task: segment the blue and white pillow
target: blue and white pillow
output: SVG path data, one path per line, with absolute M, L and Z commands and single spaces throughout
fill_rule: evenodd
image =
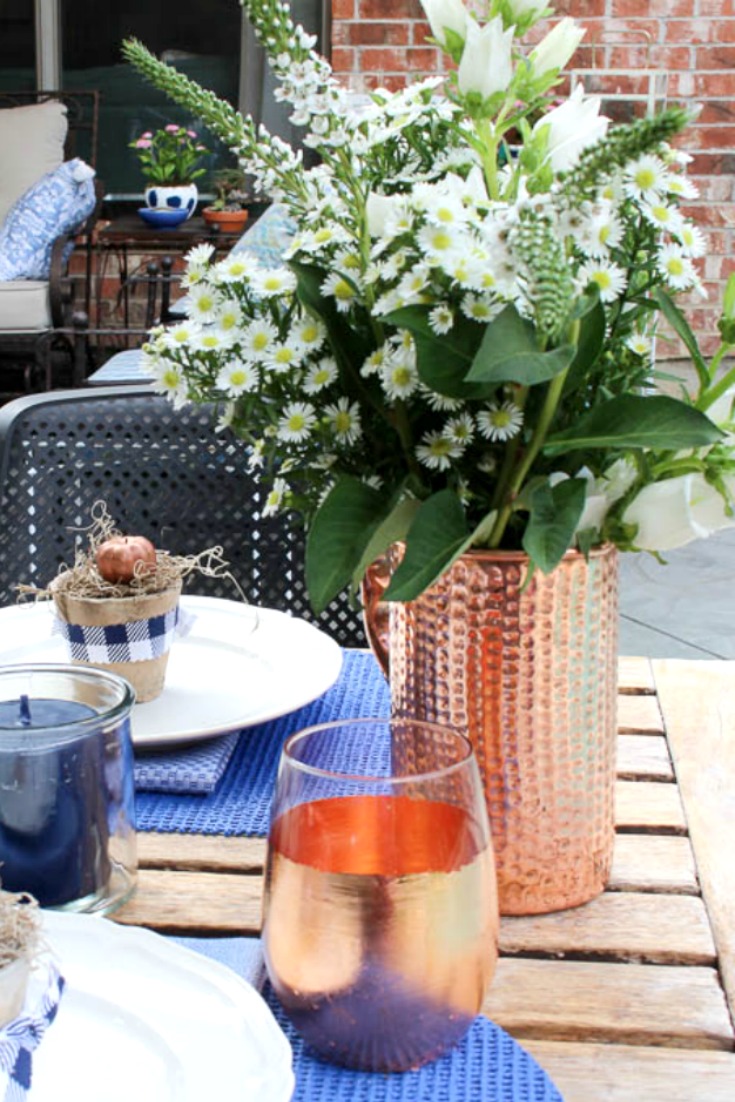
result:
M 274 202 L 251 227 L 247 229 L 231 250 L 232 255 L 245 252 L 253 255 L 265 268 L 280 267 L 284 262 L 284 253 L 289 246 L 296 232 L 296 223 L 288 214 L 283 205 Z
M 21 280 L 46 280 L 49 276 L 52 246 L 58 236 L 76 230 L 93 211 L 96 200 L 93 179 L 96 171 L 79 158 L 64 163 L 38 180 L 12 206 L 0 228 L 0 281 Z

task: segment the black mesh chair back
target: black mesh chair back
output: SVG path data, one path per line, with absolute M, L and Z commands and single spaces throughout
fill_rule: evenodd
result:
M 189 406 L 179 411 L 145 385 L 51 392 L 17 399 L 0 408 L 0 606 L 16 602 L 18 583 L 45 587 L 63 564 L 72 564 L 77 539 L 87 539 L 71 529 L 89 526 L 94 503 L 104 501 L 119 530 L 144 535 L 172 553 L 188 556 L 218 544 L 250 603 L 281 610 L 316 622 L 343 646 L 366 646 L 361 615 L 343 594 L 317 620 L 310 609 L 303 574 L 304 542 L 300 528 L 285 517 L 262 518 L 265 491 L 247 465 L 248 448 L 228 432 L 216 433 L 212 408 Z M 239 599 L 235 586 L 225 578 L 207 578 L 195 574 L 186 580 L 185 592 Z

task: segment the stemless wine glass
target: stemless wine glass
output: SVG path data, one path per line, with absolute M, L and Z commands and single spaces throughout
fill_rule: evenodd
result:
M 343 1065 L 374 1071 L 396 1071 L 416 1067 L 438 1056 L 462 1038 L 478 1011 L 496 966 L 499 923 L 495 871 L 487 813 L 476 763 L 469 740 L 450 729 L 414 720 L 358 719 L 313 726 L 294 735 L 284 745 L 274 797 L 266 872 L 263 939 L 268 976 L 285 1011 L 305 1040 L 322 1055 Z

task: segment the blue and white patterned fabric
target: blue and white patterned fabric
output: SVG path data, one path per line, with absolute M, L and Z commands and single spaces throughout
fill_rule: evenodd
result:
M 94 209 L 96 198 L 93 180 L 96 171 L 80 159 L 72 159 L 45 175 L 28 189 L 12 206 L 0 228 L 0 281 L 27 280 L 47 280 L 49 275 L 52 246 L 58 236 L 76 230 Z
M 24 1102 L 31 1087 L 32 1071 L 32 1054 L 41 1041 L 47 1029 L 55 1018 L 64 986 L 64 981 L 55 967 L 48 965 L 48 981 L 40 999 L 34 1005 L 33 996 L 29 995 L 20 1015 L 0 1029 L 0 1102 Z
M 154 659 L 168 652 L 177 629 L 179 611 L 178 607 L 163 614 L 149 618 L 109 626 L 86 626 L 68 623 L 59 617 L 55 617 L 53 631 L 63 637 L 68 644 L 72 660 L 96 663 L 136 662 Z
M 284 206 L 276 203 L 268 207 L 251 228 L 247 229 L 231 250 L 231 256 L 244 252 L 253 255 L 265 268 L 280 267 L 284 262 L 284 254 L 296 232 L 296 224 L 288 215 Z

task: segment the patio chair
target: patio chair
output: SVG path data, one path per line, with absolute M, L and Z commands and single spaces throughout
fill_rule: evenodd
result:
M 63 91 L 0 92 L 0 321 L 0 391 L 11 394 L 50 385 L 51 368 L 61 357 L 70 368 L 73 344 L 60 330 L 71 324 L 75 283 L 69 273 L 69 257 L 76 241 L 87 248 L 86 284 L 89 288 L 90 237 L 101 204 L 102 188 L 88 178 L 96 158 L 99 99 L 97 91 Z M 83 305 L 88 308 L 87 289 Z
M 147 535 L 158 546 L 177 554 L 193 554 L 219 544 L 232 572 L 250 602 L 315 620 L 309 605 L 303 573 L 303 534 L 284 517 L 262 517 L 265 490 L 247 466 L 248 448 L 229 433 L 215 433 L 212 408 L 192 406 L 179 410 L 145 386 L 125 386 L 49 392 L 17 398 L 0 409 L 0 607 L 16 602 L 18 583 L 45 587 L 64 564 L 73 562 L 75 540 L 86 538 L 71 529 L 89 525 L 92 506 L 103 499 L 118 527 L 127 533 Z M 343 594 L 315 622 L 344 646 L 366 646 L 361 616 Z M 232 581 L 191 576 L 184 591 L 239 600 Z

